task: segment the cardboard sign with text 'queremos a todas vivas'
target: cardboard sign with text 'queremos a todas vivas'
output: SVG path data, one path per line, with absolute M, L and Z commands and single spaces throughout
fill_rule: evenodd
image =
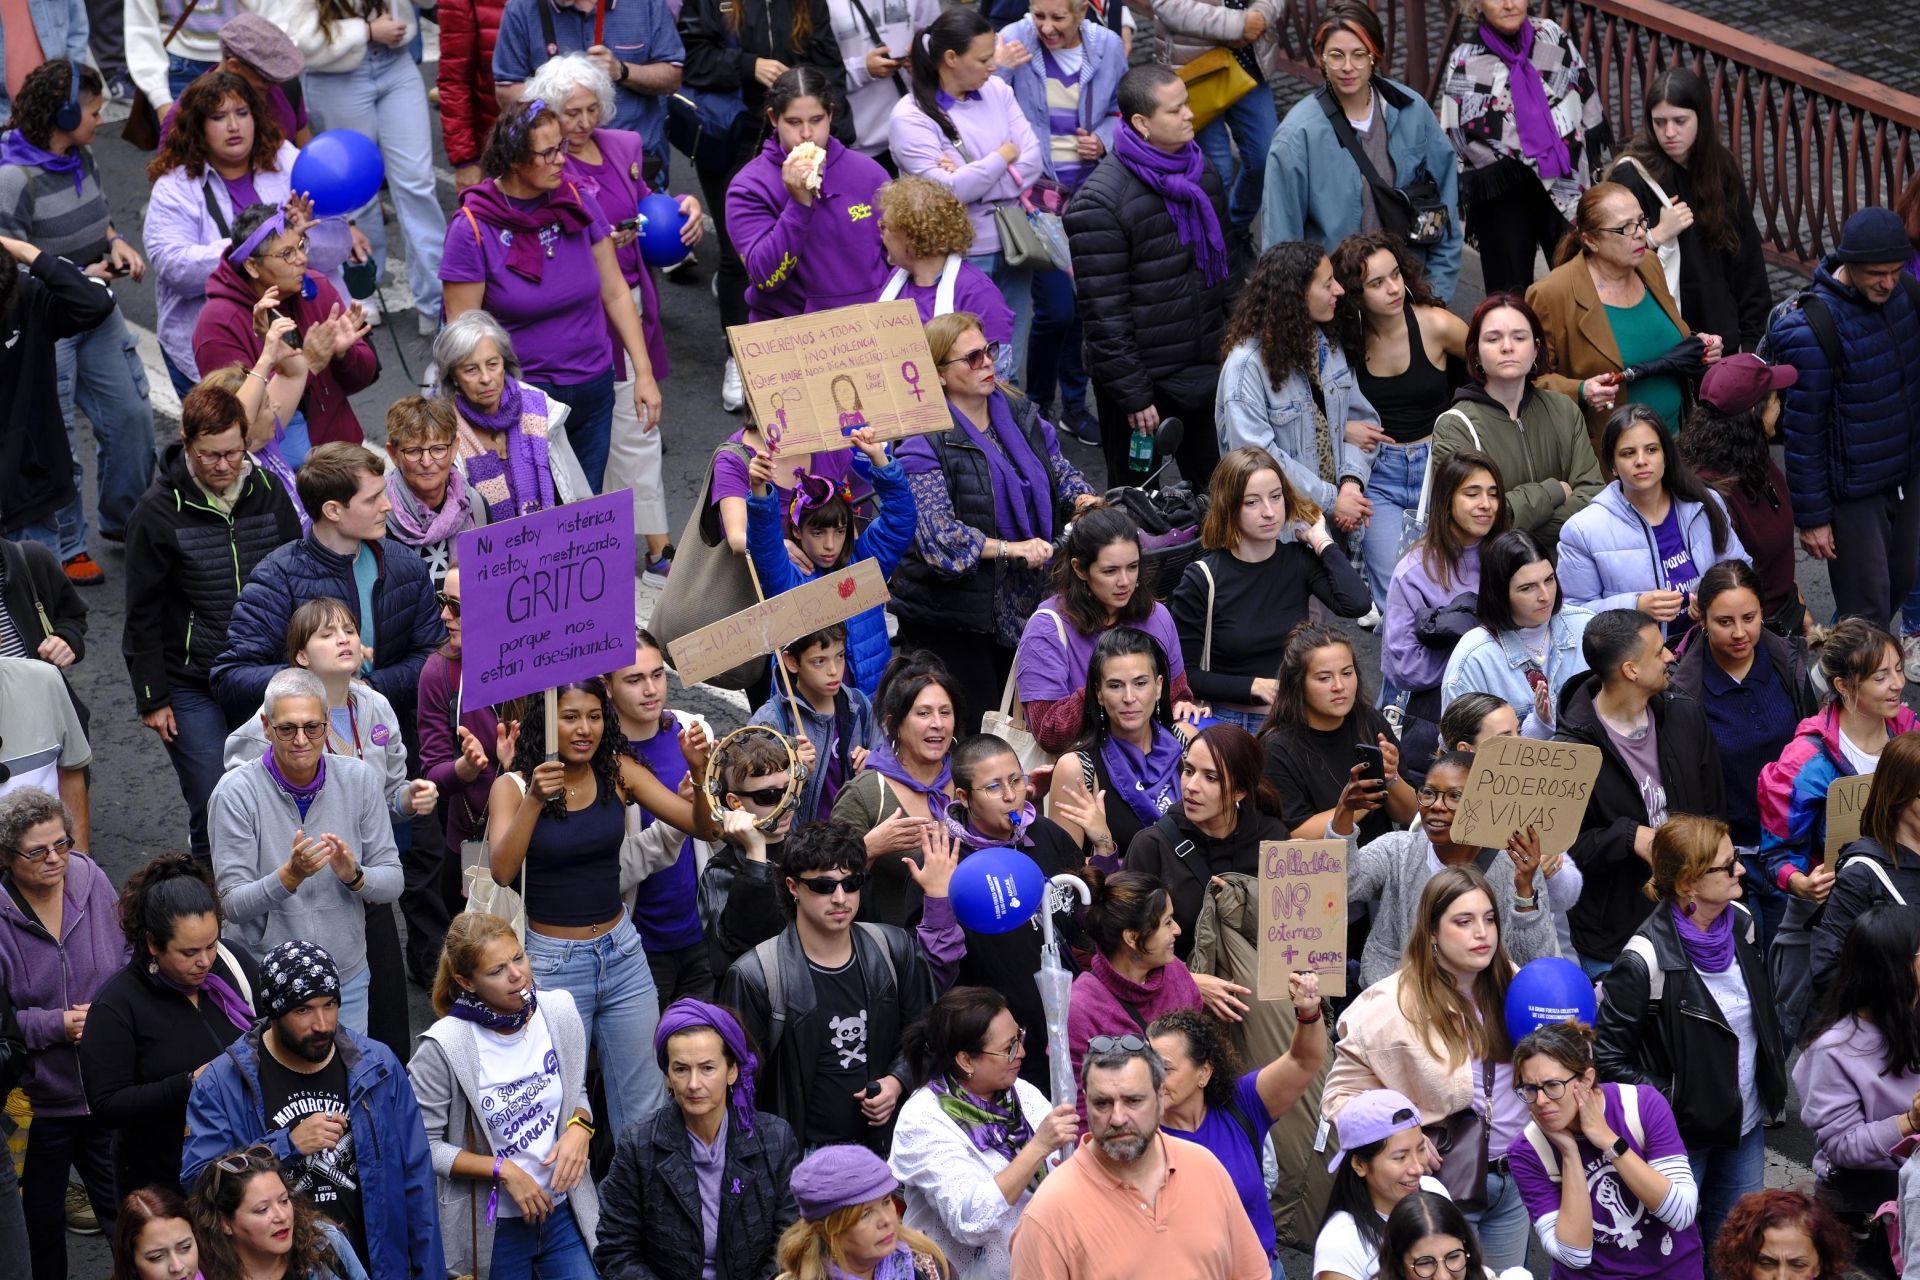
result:
M 1543 854 L 1566 853 L 1577 836 L 1603 758 L 1598 746 L 1547 741 L 1504 735 L 1483 741 L 1476 750 L 1473 764 L 1450 830 L 1455 843 L 1502 850 L 1514 832 L 1533 826 Z
M 949 430 L 953 423 L 915 303 L 898 300 L 852 306 L 729 328 L 728 337 L 755 419 L 774 455 L 798 455 L 843 448 L 850 432 L 865 427 L 880 441 Z
M 1259 897 L 1259 919 L 1257 997 L 1261 1000 L 1285 1000 L 1289 997 L 1288 976 L 1294 972 L 1318 973 L 1321 996 L 1339 996 L 1347 993 L 1347 843 L 1339 840 L 1262 841 L 1257 890 Z
M 463 532 L 457 542 L 462 588 L 462 705 L 476 707 L 504 702 L 603 674 L 631 662 L 636 640 L 633 501 L 629 489 Z
M 877 563 L 871 559 L 859 559 L 844 569 L 808 582 L 668 643 L 670 660 L 683 685 L 693 685 L 759 656 L 768 655 L 802 637 L 886 603 L 891 598 Z

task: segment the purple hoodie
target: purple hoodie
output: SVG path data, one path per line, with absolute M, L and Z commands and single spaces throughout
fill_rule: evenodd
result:
M 64 1013 L 74 1005 L 90 1003 L 102 985 L 126 964 L 130 953 L 119 923 L 117 894 L 104 871 L 84 853 L 70 853 L 64 887 L 61 938 L 57 943 L 40 923 L 28 915 L 10 890 L 0 894 L 0 976 L 14 1004 L 28 1052 L 26 1075 L 22 1085 L 37 1115 L 63 1117 L 88 1115 L 77 1050 L 63 1032 Z
M 792 199 L 780 175 L 787 156 L 776 135 L 736 175 L 727 191 L 725 226 L 747 270 L 750 320 L 756 322 L 873 301 L 889 275 L 879 231 L 877 192 L 889 177 L 874 160 L 829 137 L 821 173 L 822 186 L 810 206 Z
M 1448 590 L 1440 587 L 1428 570 L 1419 546 L 1409 551 L 1395 568 L 1391 577 L 1382 629 L 1381 671 L 1400 689 L 1415 692 L 1440 686 L 1453 648 L 1432 649 L 1419 642 L 1413 624 L 1420 613 L 1445 606 L 1460 595 L 1477 592 L 1480 574 L 1480 549 L 1477 544 L 1464 549 Z

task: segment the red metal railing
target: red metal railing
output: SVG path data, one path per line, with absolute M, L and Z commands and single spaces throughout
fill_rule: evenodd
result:
M 1920 98 L 1656 0 L 1545 0 L 1544 12 L 1572 32 L 1595 76 L 1617 136 L 1624 140 L 1639 126 L 1644 87 L 1658 70 L 1685 64 L 1705 77 L 1713 91 L 1722 138 L 1740 160 L 1754 194 L 1756 219 L 1770 260 L 1806 273 L 1826 253 L 1848 215 L 1862 205 L 1892 203 L 1920 164 Z M 1430 97 L 1436 96 L 1447 56 L 1457 39 L 1461 18 L 1447 0 L 1377 0 L 1387 32 L 1389 72 Z M 1309 81 L 1319 79 L 1311 64 L 1310 35 L 1323 7 L 1319 0 L 1294 0 L 1282 29 L 1282 48 L 1290 70 Z

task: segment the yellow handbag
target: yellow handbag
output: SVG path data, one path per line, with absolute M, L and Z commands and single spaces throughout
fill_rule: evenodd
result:
M 1232 50 L 1216 46 L 1177 69 L 1178 76 L 1187 84 L 1196 133 L 1217 119 L 1235 102 L 1261 83 L 1245 69 Z

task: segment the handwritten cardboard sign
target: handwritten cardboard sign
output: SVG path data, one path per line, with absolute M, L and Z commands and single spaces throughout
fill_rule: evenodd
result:
M 796 639 L 885 603 L 890 597 L 876 561 L 862 558 L 840 572 L 809 582 L 668 643 L 672 663 L 683 684 L 694 684 L 745 663 L 755 657 L 769 655 Z
M 1259 923 L 1257 997 L 1262 1000 L 1288 999 L 1288 975 L 1295 972 L 1317 972 L 1321 996 L 1346 995 L 1347 953 L 1347 844 L 1338 840 L 1262 841 L 1260 872 L 1258 876 Z
M 1451 829 L 1455 843 L 1503 849 L 1513 832 L 1532 826 L 1537 830 L 1542 854 L 1566 852 L 1577 836 L 1603 758 L 1600 748 L 1589 745 L 1544 741 L 1515 736 L 1492 737 L 1480 744 Z
M 623 490 L 461 533 L 457 545 L 463 590 L 462 705 L 495 704 L 607 672 L 631 662 L 635 643 L 635 526 L 631 491 Z
M 1834 867 L 1839 853 L 1845 846 L 1861 836 L 1861 823 L 1874 775 L 1867 774 L 1835 778 L 1827 791 L 1825 809 L 1825 839 L 1824 862 L 1828 868 Z
M 952 420 L 915 303 L 898 300 L 858 305 L 729 328 L 728 337 L 753 413 L 774 455 L 788 455 L 843 448 L 850 431 L 868 426 L 881 441 L 951 429 Z

